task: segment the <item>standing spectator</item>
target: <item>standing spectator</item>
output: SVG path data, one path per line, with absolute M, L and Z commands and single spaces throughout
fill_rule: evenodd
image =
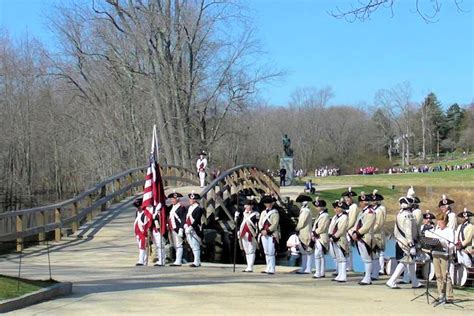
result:
M 280 180 L 280 186 L 285 186 L 286 180 L 286 176 L 287 170 L 283 167 L 282 167 L 279 172 Z

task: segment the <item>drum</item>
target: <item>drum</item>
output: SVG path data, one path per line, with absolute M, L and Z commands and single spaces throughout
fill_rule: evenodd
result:
M 387 275 L 392 275 L 394 272 L 398 263 L 397 259 L 394 257 L 390 257 L 392 258 L 385 259 L 385 271 Z
M 453 285 L 464 286 L 472 286 L 474 278 L 474 268 L 469 268 L 461 264 L 455 264 L 454 269 L 450 269 L 450 274 L 452 281 Z

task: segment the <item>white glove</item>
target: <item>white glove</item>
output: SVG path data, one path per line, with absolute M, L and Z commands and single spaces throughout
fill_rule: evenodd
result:
M 178 231 L 178 236 L 182 238 L 183 238 L 184 235 L 183 230 L 181 227 Z
M 193 227 L 191 226 L 186 226 L 185 229 L 186 234 L 188 234 L 192 233 L 193 229 Z
M 415 256 L 416 255 L 416 251 L 415 247 L 411 247 L 410 250 L 410 255 Z

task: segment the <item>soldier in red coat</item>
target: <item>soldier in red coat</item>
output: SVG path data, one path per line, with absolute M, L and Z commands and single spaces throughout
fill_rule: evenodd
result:
M 137 198 L 133 204 L 137 209 L 136 216 L 134 223 L 134 230 L 139 250 L 139 254 L 138 261 L 135 266 L 140 266 L 147 265 L 148 260 L 147 249 L 147 243 L 148 231 L 151 225 L 151 221 L 146 215 L 145 211 L 141 208 L 142 202 L 142 198 Z

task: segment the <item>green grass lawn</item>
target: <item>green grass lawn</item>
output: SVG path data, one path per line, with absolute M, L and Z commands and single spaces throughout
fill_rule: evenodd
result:
M 16 278 L 0 275 L 0 301 L 17 297 L 21 296 L 25 294 L 33 292 L 45 287 L 49 286 L 55 283 L 54 281 L 40 281 L 32 280 L 20 279 L 20 284 L 18 289 L 18 279 Z
M 405 190 L 411 185 L 415 186 L 434 187 L 451 187 L 474 188 L 474 169 L 468 169 L 468 170 L 422 173 L 393 174 L 371 175 L 352 175 L 332 177 L 309 177 L 303 178 L 304 182 L 311 178 L 316 185 L 321 184 L 340 184 L 348 186 L 353 185 L 361 185 L 376 186 L 378 189 L 382 187 L 387 188 L 392 185 L 396 186 L 403 186 Z

